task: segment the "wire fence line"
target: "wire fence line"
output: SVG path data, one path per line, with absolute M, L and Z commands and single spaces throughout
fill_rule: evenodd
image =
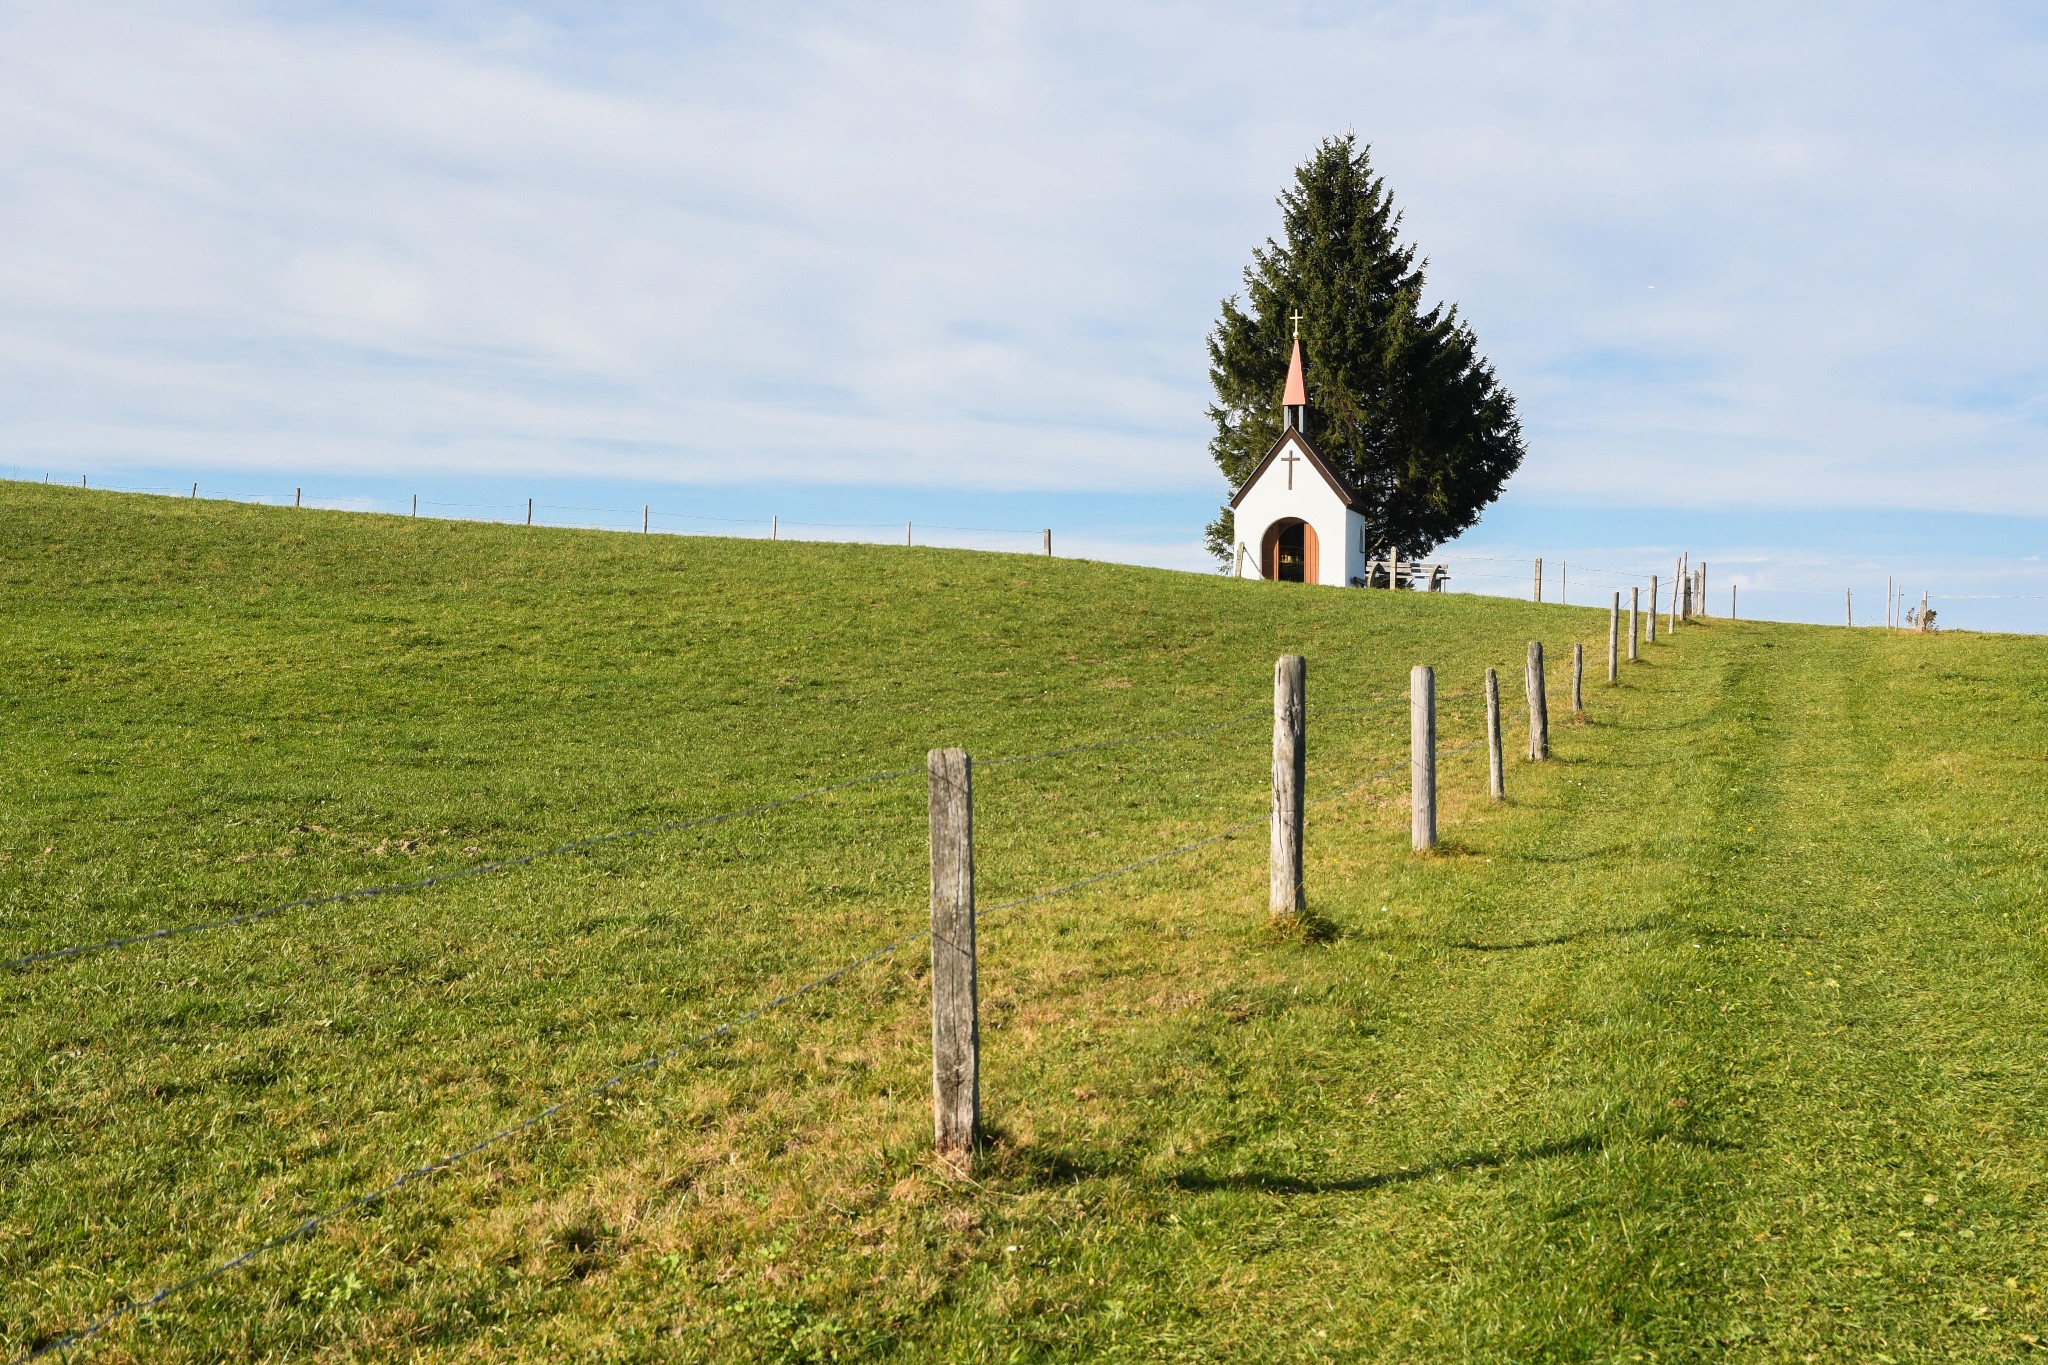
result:
M 916 930 L 777 995 L 666 1050 L 630 1064 L 600 1082 L 582 1088 L 463 1147 L 416 1166 L 378 1186 L 307 1217 L 289 1229 L 144 1297 L 130 1299 L 77 1329 L 14 1358 L 18 1365 L 81 1346 L 118 1322 L 227 1275 L 288 1244 L 310 1238 L 327 1224 L 386 1200 L 408 1186 L 450 1168 L 490 1148 L 539 1127 L 571 1107 L 591 1101 L 857 971 L 931 937 L 930 928 Z M 1232 824 L 1205 836 L 1125 864 L 999 902 L 978 912 L 982 920 L 1071 894 L 1206 848 L 1271 822 L 1271 813 Z M 1320 799 L 1326 801 L 1402 770 L 1396 764 Z
M 512 858 L 494 860 L 416 879 L 303 897 L 235 915 L 30 953 L 0 961 L 0 970 L 15 971 L 44 963 L 259 922 L 289 911 L 422 891 L 448 883 L 516 869 L 543 860 L 618 842 L 686 831 L 764 814 L 838 792 L 920 775 L 923 767 L 905 767 L 849 779 L 734 810 L 572 840 Z M 987 767 L 1018 765 L 1071 755 L 1215 733 L 1266 715 L 1262 712 L 1249 712 L 1203 726 L 1113 739 L 991 759 L 977 765 Z
M 701 522 L 733 526 L 767 527 L 772 537 L 781 527 L 889 532 L 887 543 L 893 543 L 895 528 L 916 526 L 959 534 L 1024 537 L 1049 535 L 1048 529 L 997 528 L 914 521 L 859 523 L 818 522 L 769 516 L 734 517 L 662 510 L 647 504 L 640 509 L 533 503 L 482 504 L 418 497 L 412 505 L 415 516 L 418 508 L 440 508 L 501 514 L 464 519 L 496 524 L 532 522 L 534 511 L 564 511 L 630 518 L 639 511 L 644 531 L 652 531 L 652 520 Z M 177 487 L 104 483 L 91 486 L 83 474 L 79 484 L 61 483 L 57 486 L 275 506 L 286 503 L 282 495 L 236 493 L 195 484 Z M 1516 557 L 1459 552 L 1445 553 L 1434 560 L 1454 569 L 1457 581 L 1530 582 L 1520 573 L 1492 573 L 1456 567 L 1467 564 L 1531 563 Z M 1595 588 L 1643 583 L 1668 569 L 1621 569 L 1559 561 L 1561 570 L 1608 581 Z M 1922 594 L 1928 603 L 1949 602 L 2012 603 L 2048 601 L 2048 593 L 1940 593 L 1929 591 Z M 303 497 L 296 493 L 291 505 L 375 512 L 387 507 L 383 499 L 335 495 Z M 1737 585 L 1753 595 L 1782 594 L 1815 598 L 1840 597 L 1841 589 L 1780 586 L 1751 582 Z M 625 532 L 630 526 L 581 522 L 551 522 L 559 528 Z M 20 482 L 37 482 L 27 466 L 0 465 L 21 475 Z M 402 503 L 387 514 L 405 516 Z M 1567 592 L 1562 580 L 1559 585 L 1561 599 Z M 1703 602 L 1694 611 L 1705 614 Z M 40 482 L 52 482 L 47 473 Z

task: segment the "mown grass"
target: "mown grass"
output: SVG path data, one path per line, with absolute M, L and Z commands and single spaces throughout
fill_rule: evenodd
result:
M 1411 857 L 1399 778 L 1314 808 L 1307 849 L 1321 942 L 1266 930 L 1262 830 L 984 924 L 985 1161 L 972 1183 L 932 1169 L 921 944 L 105 1333 L 85 1359 L 975 1359 L 1976 1360 L 2025 1356 L 2043 1328 L 2042 857 L 2048 649 L 2030 639 L 1708 623 L 1681 631 L 1555 733 L 1553 762 L 1513 765 L 1507 806 L 1488 803 L 1478 751 L 1447 759 L 1443 853 Z M 1400 695 L 1410 663 L 1436 663 L 1443 693 L 1471 692 L 1489 662 L 1513 685 L 1526 639 L 1602 641 L 1605 613 L 1487 600 L 1305 590 L 1028 557 L 541 531 L 257 509 L 0 485 L 7 763 L 0 773 L 0 952 L 8 957 L 717 811 L 888 768 L 956 742 L 985 759 L 1263 712 L 1276 653 L 1310 658 L 1312 794 L 1402 759 L 1401 711 L 1347 711 Z M 922 924 L 923 784 L 913 776 L 714 827 L 628 840 L 407 896 L 350 903 L 7 973 L 0 1029 L 0 1341 L 16 1353 L 260 1241 Z M 977 771 L 979 889 L 984 905 L 1142 857 L 1263 812 L 1267 733 L 1257 714 L 1238 729 Z M 1476 734 L 1476 698 L 1446 704 L 1446 745 Z

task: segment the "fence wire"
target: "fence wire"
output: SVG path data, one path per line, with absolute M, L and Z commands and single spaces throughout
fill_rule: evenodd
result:
M 309 1238 L 330 1222 L 389 1199 L 407 1186 L 441 1172 L 489 1148 L 542 1125 L 574 1105 L 592 1100 L 871 964 L 931 937 L 929 928 L 912 932 L 774 997 L 667 1050 L 635 1062 L 597 1084 L 583 1088 L 464 1147 L 410 1169 L 381 1185 L 307 1218 L 286 1231 L 144 1297 L 126 1301 L 74 1331 L 14 1358 L 19 1365 L 84 1345 L 116 1323 L 229 1274 L 284 1245 Z M 978 921 L 1089 888 L 1225 841 L 1272 821 L 1270 814 L 1237 822 L 1213 833 L 1128 863 L 976 910 Z M 292 904 L 306 904 L 421 887 L 460 876 L 531 861 L 551 853 L 654 832 L 687 828 L 772 810 L 830 792 L 911 775 L 921 769 L 904 769 L 828 786 L 742 810 L 664 826 L 594 838 L 533 855 L 399 887 L 372 889 Z M 1390 766 L 1304 804 L 1318 806 L 1401 771 L 1405 764 Z M 1131 738 L 1128 742 L 1198 733 L 1243 721 L 1245 716 L 1200 730 Z M 1487 742 L 1482 738 L 1440 753 L 1440 757 L 1465 752 Z M 196 926 L 129 940 L 137 942 L 208 926 Z M 1066 750 L 990 762 L 1020 761 Z M 246 922 L 254 915 L 220 923 Z
M 909 777 L 925 771 L 920 767 L 893 770 L 828 785 L 740 809 L 663 824 L 587 837 L 517 857 L 479 864 L 415 880 L 301 898 L 238 915 L 195 924 L 167 927 L 139 934 L 32 953 L 0 963 L 0 970 L 16 970 L 37 964 L 102 951 L 110 951 L 181 936 L 251 923 L 291 910 L 413 892 L 472 877 L 513 869 L 548 858 L 625 840 L 704 827 L 769 812 L 835 792 Z
M 411 1169 L 380 1186 L 309 1217 L 288 1230 L 148 1296 L 127 1301 L 76 1330 L 15 1358 L 14 1365 L 19 1365 L 80 1346 L 127 1317 L 147 1311 L 176 1296 L 223 1277 L 282 1246 L 311 1237 L 329 1222 L 383 1201 L 410 1185 L 455 1165 L 495 1145 L 536 1128 L 571 1107 L 606 1094 L 638 1075 L 651 1071 L 885 957 L 931 937 L 929 927 L 911 933 L 756 1006 L 665 1051 L 633 1063 L 603 1081 L 580 1090 L 469 1145 Z M 1009 900 L 976 912 L 977 920 L 1078 891 L 1213 844 L 1271 820 L 1268 816 L 1235 824 L 1219 832 L 1109 870 Z
M 624 840 L 680 832 L 762 814 L 836 792 L 913 776 L 924 771 L 921 766 L 891 770 L 832 784 L 736 810 L 574 840 L 513 858 L 496 860 L 414 880 L 299 898 L 245 913 L 193 924 L 164 927 L 141 933 L 30 953 L 0 962 L 0 970 L 18 970 L 48 962 L 258 922 L 288 911 L 421 891 L 450 882 L 510 870 L 549 858 Z M 1027 754 L 1000 757 L 976 763 L 981 767 L 1012 765 L 1080 753 L 1214 733 L 1267 713 L 1249 712 L 1207 726 L 1114 739 Z

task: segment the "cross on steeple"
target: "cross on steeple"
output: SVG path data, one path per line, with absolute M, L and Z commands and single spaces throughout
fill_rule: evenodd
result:
M 1293 339 L 1297 341 L 1301 338 L 1300 327 L 1303 315 L 1298 308 L 1289 315 L 1289 320 L 1293 326 Z

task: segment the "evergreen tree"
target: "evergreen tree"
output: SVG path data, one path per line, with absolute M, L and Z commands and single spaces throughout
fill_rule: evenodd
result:
M 1230 296 L 1209 342 L 1214 459 L 1235 490 L 1281 433 L 1280 402 L 1296 310 L 1300 311 L 1309 401 L 1306 433 L 1326 460 L 1361 493 L 1373 552 L 1420 556 L 1471 526 L 1520 463 L 1524 452 L 1514 400 L 1501 386 L 1454 307 L 1423 309 L 1423 265 L 1399 238 L 1400 220 L 1389 192 L 1352 134 L 1327 139 L 1295 173 L 1295 185 L 1280 196 L 1284 240 L 1256 249 L 1245 273 L 1245 306 Z M 1227 565 L 1234 559 L 1234 528 L 1228 506 L 1207 529 L 1208 547 Z

